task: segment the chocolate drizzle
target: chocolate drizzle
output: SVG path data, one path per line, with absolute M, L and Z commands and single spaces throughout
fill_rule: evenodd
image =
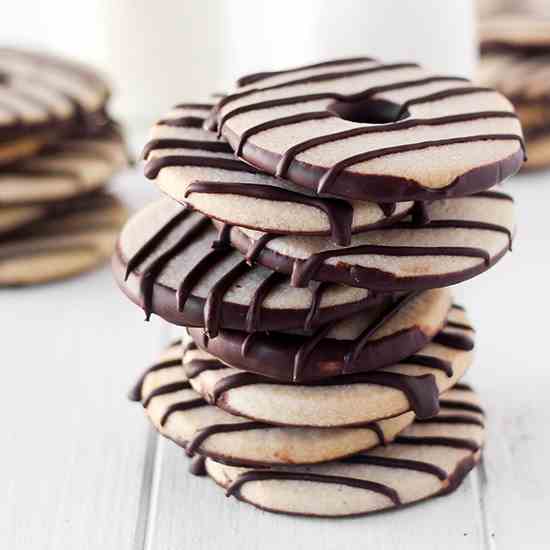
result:
M 302 472 L 253 470 L 241 474 L 226 488 L 226 496 L 239 495 L 243 485 L 250 482 L 280 480 L 291 480 L 333 484 L 362 489 L 380 494 L 387 497 L 395 506 L 401 504 L 398 493 L 392 488 L 386 485 L 372 481 L 351 478 L 342 476 L 324 475 Z
M 394 440 L 393 444 L 410 445 L 444 446 L 459 449 L 463 449 L 475 452 L 479 450 L 479 446 L 474 440 L 451 437 L 427 436 L 406 436 L 400 435 Z
M 332 240 L 338 245 L 348 245 L 351 239 L 353 218 L 353 207 L 346 201 L 339 199 L 323 199 L 268 185 L 198 181 L 190 184 L 185 191 L 185 199 L 192 193 L 213 194 L 230 194 L 268 200 L 276 202 L 287 202 L 306 205 L 320 210 L 327 215 L 331 231 Z M 395 211 L 395 207 L 386 210 L 389 216 Z
M 380 466 L 388 468 L 404 469 L 432 474 L 443 482 L 447 477 L 447 473 L 441 468 L 433 464 L 427 462 L 414 460 L 363 454 L 360 454 L 341 460 L 341 462 L 352 464 L 369 465 Z
M 404 246 L 367 244 L 324 250 L 312 254 L 306 259 L 286 257 L 277 253 L 275 249 L 269 249 L 267 245 L 279 236 L 272 233 L 264 233 L 256 240 L 236 228 L 233 234 L 233 242 L 246 256 L 252 262 L 259 260 L 261 264 L 272 265 L 282 271 L 291 270 L 291 285 L 299 287 L 307 286 L 312 280 L 322 280 L 327 275 L 319 273 L 324 269 L 343 271 L 343 266 L 336 267 L 327 263 L 329 260 L 340 257 L 368 255 L 376 255 L 402 257 L 413 256 L 449 256 L 473 258 L 480 258 L 487 269 L 495 260 L 488 251 L 481 248 L 462 246 Z M 501 233 L 507 237 L 508 249 L 512 250 L 513 232 L 507 226 L 475 220 L 449 219 L 429 220 L 429 211 L 419 203 L 415 203 L 411 219 L 396 222 L 382 228 L 372 228 L 364 230 L 363 235 L 375 231 L 404 231 L 416 229 L 434 231 L 449 229 L 466 229 Z M 377 281 L 382 275 L 379 270 L 358 265 L 349 265 L 347 275 L 351 279 L 345 283 L 355 286 L 374 288 L 385 280 Z M 485 198 L 510 201 L 514 199 L 503 193 L 491 191 L 473 195 L 472 198 Z M 261 256 L 266 252 L 275 257 L 262 260 Z
M 523 150 L 525 150 L 523 139 L 520 135 L 512 134 L 480 134 L 468 136 L 435 140 L 431 140 L 415 143 L 387 147 L 351 156 L 336 163 L 323 174 L 319 181 L 317 188 L 317 194 L 323 194 L 330 193 L 332 186 L 342 171 L 353 165 L 391 155 L 408 152 L 421 150 L 433 147 L 497 140 L 503 140 L 507 141 L 511 140 L 519 142 Z
M 516 114 L 511 112 L 491 111 L 482 111 L 478 112 L 431 118 L 409 118 L 382 125 L 360 127 L 325 135 L 315 137 L 296 144 L 288 148 L 281 157 L 275 169 L 275 174 L 279 177 L 286 177 L 290 166 L 297 156 L 312 148 L 323 145 L 360 136 L 406 130 L 423 126 L 438 126 L 455 123 L 468 122 L 490 118 L 517 118 Z M 382 148 L 370 152 L 374 154 Z
M 131 272 L 136 272 L 139 282 L 139 302 L 142 306 L 148 319 L 154 309 L 159 309 L 154 304 L 155 285 L 162 272 L 175 257 L 184 252 L 207 232 L 212 230 L 209 219 L 187 207 L 173 215 L 141 246 L 124 262 L 126 265 L 124 279 L 128 278 Z M 200 314 L 207 333 L 212 338 L 217 335 L 224 322 L 224 309 L 227 305 L 225 297 L 229 291 L 237 285 L 240 278 L 246 276 L 259 268 L 249 265 L 254 259 L 254 248 L 252 247 L 248 257 L 228 268 L 212 284 L 201 308 Z M 239 254 L 229 245 L 231 225 L 225 224 L 220 227 L 217 240 L 213 241 L 209 250 L 191 267 L 178 285 L 173 307 L 174 311 L 183 312 L 194 288 L 209 272 L 231 256 L 236 258 Z M 264 322 L 264 304 L 273 290 L 289 281 L 288 275 L 273 272 L 263 278 L 256 289 L 248 306 L 241 306 L 245 313 L 239 315 L 239 327 L 249 331 L 261 330 L 272 321 L 268 319 Z M 297 312 L 298 319 L 303 316 L 302 325 L 307 331 L 322 323 L 326 311 L 321 309 L 322 298 L 325 292 L 335 286 L 312 284 L 310 307 Z M 176 235 L 178 240 L 153 259 L 145 268 L 140 269 L 140 265 L 147 261 L 170 237 L 173 241 Z M 368 295 L 362 302 L 361 308 L 372 304 L 373 300 Z M 361 305 L 350 304 L 350 313 L 357 310 Z
M 251 421 L 249 422 L 241 422 L 211 425 L 196 431 L 190 440 L 186 443 L 186 452 L 190 457 L 196 452 L 204 441 L 213 435 L 221 433 L 226 433 L 238 431 L 246 431 L 256 429 L 265 429 L 270 426 L 260 422 Z
M 201 455 L 195 455 L 191 460 L 189 466 L 189 471 L 192 475 L 197 476 L 205 476 L 207 473 L 205 465 L 206 458 Z
M 159 363 L 155 364 L 146 370 L 140 377 L 137 382 L 128 393 L 128 399 L 132 401 L 139 402 L 142 398 L 142 389 L 144 381 L 148 374 L 160 370 L 167 368 L 171 368 L 177 366 L 181 366 L 182 362 L 180 357 L 176 359 L 171 359 L 163 361 Z
M 237 86 L 242 87 L 247 86 L 268 78 L 298 72 L 305 70 L 343 65 L 373 61 L 373 59 L 369 57 L 361 56 L 362 57 L 345 58 L 333 60 L 297 67 L 293 69 L 288 69 L 284 70 L 254 73 L 241 77 L 237 81 Z
M 183 117 L 162 119 L 157 122 L 158 125 L 163 125 L 171 127 L 181 127 L 198 128 L 202 128 L 204 118 L 196 116 L 181 116 Z

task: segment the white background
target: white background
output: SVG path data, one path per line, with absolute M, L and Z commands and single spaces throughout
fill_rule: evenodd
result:
M 176 0 L 89 0 L 82 2 L 67 0 L 19 0 L 11 5 L 0 21 L 1 41 L 42 47 L 93 63 L 110 77 L 116 92 L 113 105 L 115 113 L 134 127 L 143 129 L 176 102 L 201 100 L 213 92 L 227 90 L 238 76 L 248 72 L 305 63 L 330 58 L 363 55 L 378 56 L 386 60 L 416 60 L 440 72 L 471 75 L 475 64 L 474 11 L 472 0 L 420 0 L 413 2 L 402 0 Z

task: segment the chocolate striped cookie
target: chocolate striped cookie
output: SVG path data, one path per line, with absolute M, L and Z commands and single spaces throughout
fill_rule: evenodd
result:
M 37 52 L 10 48 L 0 48 L 0 164 L 5 164 L 32 155 L 41 147 L 69 134 L 86 132 L 103 126 L 107 121 L 105 108 L 109 95 L 109 90 L 103 79 L 89 68 L 68 60 Z
M 412 202 L 388 203 L 378 203 L 320 197 L 312 191 L 297 186 L 286 180 L 270 176 L 257 170 L 249 164 L 237 159 L 228 143 L 216 140 L 216 134 L 201 128 L 212 106 L 208 104 L 180 104 L 154 126 L 151 132 L 151 138 L 144 150 L 146 176 L 154 180 L 163 191 L 180 202 L 189 204 L 210 217 L 226 223 L 279 234 L 328 235 L 335 244 L 348 245 L 352 234 L 374 226 L 387 225 L 411 211 Z
M 319 465 L 260 468 L 238 467 L 210 459 L 205 460 L 205 471 L 231 496 L 265 510 L 287 514 L 326 517 L 347 517 L 396 508 L 434 497 L 450 493 L 458 487 L 471 469 L 479 462 L 485 437 L 484 416 L 477 397 L 469 386 L 460 384 L 443 395 L 440 413 L 432 419 L 416 421 L 390 444 L 340 460 Z
M 356 425 L 398 415 L 413 410 L 418 418 L 428 418 L 438 412 L 438 396 L 460 380 L 471 364 L 473 358 L 474 330 L 469 324 L 464 311 L 457 306 L 453 306 L 445 326 L 433 340 L 415 353 L 382 369 L 310 381 L 307 385 L 287 383 L 232 367 L 200 349 L 190 346 L 184 354 L 183 365 L 192 386 L 211 403 L 233 414 L 244 416 L 253 420 L 283 425 L 326 427 Z M 267 349 L 263 355 L 264 362 L 271 362 L 274 357 Z M 330 357 L 326 364 L 330 366 Z
M 410 412 L 391 418 L 350 428 L 309 428 L 277 426 L 236 416 L 210 404 L 192 389 L 182 365 L 182 347 L 179 341 L 170 346 L 142 376 L 131 393 L 131 399 L 141 402 L 147 415 L 154 426 L 160 433 L 185 448 L 188 455 L 207 456 L 228 462 L 251 465 L 306 464 L 335 460 L 381 444 L 386 445 L 414 420 L 414 414 Z
M 228 232 L 224 229 L 219 233 L 208 218 L 171 200 L 165 199 L 151 204 L 131 218 L 121 233 L 113 263 L 115 274 L 121 288 L 131 300 L 144 309 L 147 316 L 154 312 L 171 323 L 187 326 L 205 327 L 211 337 L 216 336 L 221 328 L 237 329 L 249 332 L 295 328 L 309 331 L 325 323 L 378 304 L 392 302 L 392 297 L 334 284 L 311 284 L 299 289 L 290 286 L 288 276 L 257 265 L 252 267 L 241 254 L 229 245 Z
M 451 196 L 462 196 L 488 189 L 519 170 L 524 158 L 524 148 L 521 128 L 510 101 L 492 89 L 475 86 L 464 78 L 430 73 L 414 63 L 385 63 L 362 57 L 331 61 L 288 70 L 260 73 L 242 78 L 237 89 L 217 104 L 212 126 L 228 141 L 235 153 L 257 168 L 315 191 L 319 194 L 379 202 L 394 202 L 408 200 L 431 200 Z

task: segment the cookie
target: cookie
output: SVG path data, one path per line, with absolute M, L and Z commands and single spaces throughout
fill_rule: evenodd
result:
M 42 146 L 70 133 L 100 126 L 106 121 L 105 107 L 109 94 L 108 87 L 101 77 L 88 68 L 74 62 L 41 53 L 9 48 L 0 48 L 0 163 L 4 164 L 33 154 Z
M 207 473 L 231 496 L 265 510 L 287 514 L 326 517 L 341 517 L 362 515 L 378 511 L 396 508 L 433 497 L 448 494 L 457 488 L 471 469 L 479 462 L 485 435 L 483 413 L 476 395 L 469 386 L 460 385 L 446 393 L 440 414 L 432 419 L 416 422 L 395 439 L 394 443 L 336 461 L 320 465 L 255 468 L 231 466 L 208 458 L 205 463 Z
M 356 453 L 391 441 L 415 419 L 412 411 L 396 417 L 351 428 L 315 428 L 279 427 L 232 415 L 208 403 L 192 389 L 182 367 L 182 342 L 174 344 L 162 354 L 158 361 L 145 372 L 132 392 L 131 398 L 142 403 L 149 420 L 160 433 L 185 448 L 189 456 L 197 453 L 224 461 L 252 466 L 280 464 L 305 464 L 329 461 Z
M 218 130 L 239 156 L 259 169 L 324 194 L 346 198 L 379 202 L 397 202 L 405 200 L 429 200 L 466 195 L 488 189 L 519 170 L 525 156 L 521 128 L 510 102 L 496 91 L 475 86 L 463 78 L 431 74 L 414 63 L 383 63 L 367 58 L 337 60 L 284 71 L 262 73 L 241 79 L 238 90 L 218 102 L 215 118 Z
M 474 332 L 462 310 L 455 306 L 450 312 L 447 326 L 428 344 L 416 353 L 390 366 L 376 371 L 340 376 L 314 381 L 306 385 L 289 384 L 237 369 L 219 361 L 201 349 L 189 348 L 184 355 L 184 368 L 193 388 L 210 402 L 232 414 L 236 414 L 258 421 L 281 425 L 310 426 L 320 427 L 356 425 L 396 416 L 411 410 L 420 418 L 428 418 L 438 412 L 438 395 L 454 385 L 464 374 L 471 364 Z M 265 362 L 272 360 L 269 356 L 265 356 Z
M 122 138 L 118 131 L 114 129 L 96 137 L 65 140 L 55 145 L 47 146 L 38 154 L 4 168 L 0 174 L 0 208 L 5 206 L 40 205 L 58 203 L 96 190 L 103 186 L 121 169 L 128 164 L 128 155 Z
M 92 269 L 104 263 L 111 255 L 115 244 L 117 235 L 127 215 L 126 208 L 114 197 L 103 193 L 87 196 L 86 201 L 79 201 L 79 206 L 63 214 L 49 217 L 12 237 L 0 242 L 0 286 L 18 286 L 44 283 L 69 277 Z
M 364 201 L 346 201 L 341 199 L 321 197 L 306 189 L 298 187 L 283 179 L 273 177 L 258 171 L 248 164 L 235 158 L 232 148 L 225 141 L 217 141 L 215 133 L 197 127 L 200 121 L 204 121 L 211 105 L 207 104 L 184 104 L 173 110 L 153 127 L 150 140 L 144 151 L 146 176 L 154 180 L 163 191 L 180 202 L 187 203 L 208 216 L 226 223 L 279 234 L 330 235 L 332 241 L 341 245 L 349 244 L 351 235 L 369 227 L 391 223 L 411 210 L 412 202 L 378 204 Z
M 234 330 L 220 330 L 215 338 L 209 338 L 201 328 L 187 328 L 188 332 L 198 346 L 228 364 L 248 371 L 284 381 L 302 382 L 345 374 L 369 371 L 394 363 L 415 353 L 432 339 L 445 323 L 451 303 L 451 293 L 443 288 L 401 296 L 388 304 L 382 304 L 354 314 L 342 320 L 336 320 L 321 326 L 312 335 L 295 332 L 256 332 L 250 333 Z
M 503 13 L 494 15 L 483 20 L 480 25 L 479 30 L 480 41 L 482 53 L 492 52 L 507 53 L 521 53 L 527 55 L 550 54 L 550 18 L 542 17 L 532 13 L 519 13 Z
M 151 204 L 135 215 L 127 224 L 121 234 L 113 261 L 115 275 L 122 289 L 130 299 L 145 310 L 147 317 L 153 312 L 173 324 L 206 328 L 211 337 L 215 336 L 221 327 L 248 331 L 299 328 L 308 330 L 386 300 L 383 296 L 373 296 L 367 290 L 348 288 L 333 284 L 323 285 L 312 284 L 302 289 L 295 289 L 288 285 L 289 277 L 259 266 L 249 266 L 240 253 L 229 246 L 225 229 L 219 235 L 208 218 L 183 206 L 172 200 L 164 199 Z
M 477 77 L 478 82 L 492 86 L 508 97 L 515 107 L 522 124 L 529 154 L 524 169 L 531 170 L 543 168 L 550 164 L 550 86 L 549 82 L 550 72 L 550 55 L 546 54 L 532 55 L 534 54 L 514 53 L 488 53 L 483 55 L 480 61 Z
M 435 201 L 424 206 L 429 222 L 419 227 L 412 218 L 383 228 L 370 230 L 353 236 L 350 247 L 336 247 L 325 237 L 280 236 L 234 227 L 230 231 L 231 242 L 252 262 L 257 262 L 277 271 L 290 274 L 293 286 L 303 286 L 314 280 L 331 282 L 383 291 L 407 291 L 452 285 L 470 278 L 486 270 L 497 262 L 511 246 L 514 229 L 514 211 L 512 197 L 499 191 L 486 191 L 472 196 Z

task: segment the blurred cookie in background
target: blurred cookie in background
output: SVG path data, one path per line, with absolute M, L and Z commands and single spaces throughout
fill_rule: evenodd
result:
M 45 145 L 56 141 L 65 136 L 101 126 L 106 118 L 105 111 L 110 92 L 106 82 L 92 69 L 74 62 L 41 53 L 10 48 L 0 48 L 0 165 L 12 162 L 32 155 Z
M 104 192 L 97 192 L 67 203 L 62 207 L 41 208 L 41 216 L 18 231 L 0 237 L 0 286 L 18 286 L 44 283 L 69 277 L 95 268 L 108 260 L 113 250 L 117 236 L 127 216 L 126 208 L 117 198 Z
M 114 175 L 129 164 L 129 155 L 121 130 L 108 114 L 109 87 L 101 76 L 92 69 L 75 62 L 46 54 L 10 48 L 0 48 L 0 286 L 17 286 L 48 282 L 68 277 L 94 268 L 108 260 L 113 250 L 117 234 L 126 218 L 126 210 L 119 200 L 103 191 Z
M 495 16 L 484 20 L 480 26 L 480 37 L 481 59 L 477 76 L 479 84 L 496 88 L 511 100 L 522 123 L 527 144 L 528 160 L 523 170 L 535 170 L 550 167 L 550 19 L 533 14 L 508 14 Z
M 119 129 L 114 124 L 95 132 L 91 137 L 68 138 L 58 143 L 47 146 L 36 155 L 5 167 L 0 172 L 0 209 L 49 205 L 95 191 L 103 187 L 119 171 L 128 165 L 128 156 L 126 147 Z

